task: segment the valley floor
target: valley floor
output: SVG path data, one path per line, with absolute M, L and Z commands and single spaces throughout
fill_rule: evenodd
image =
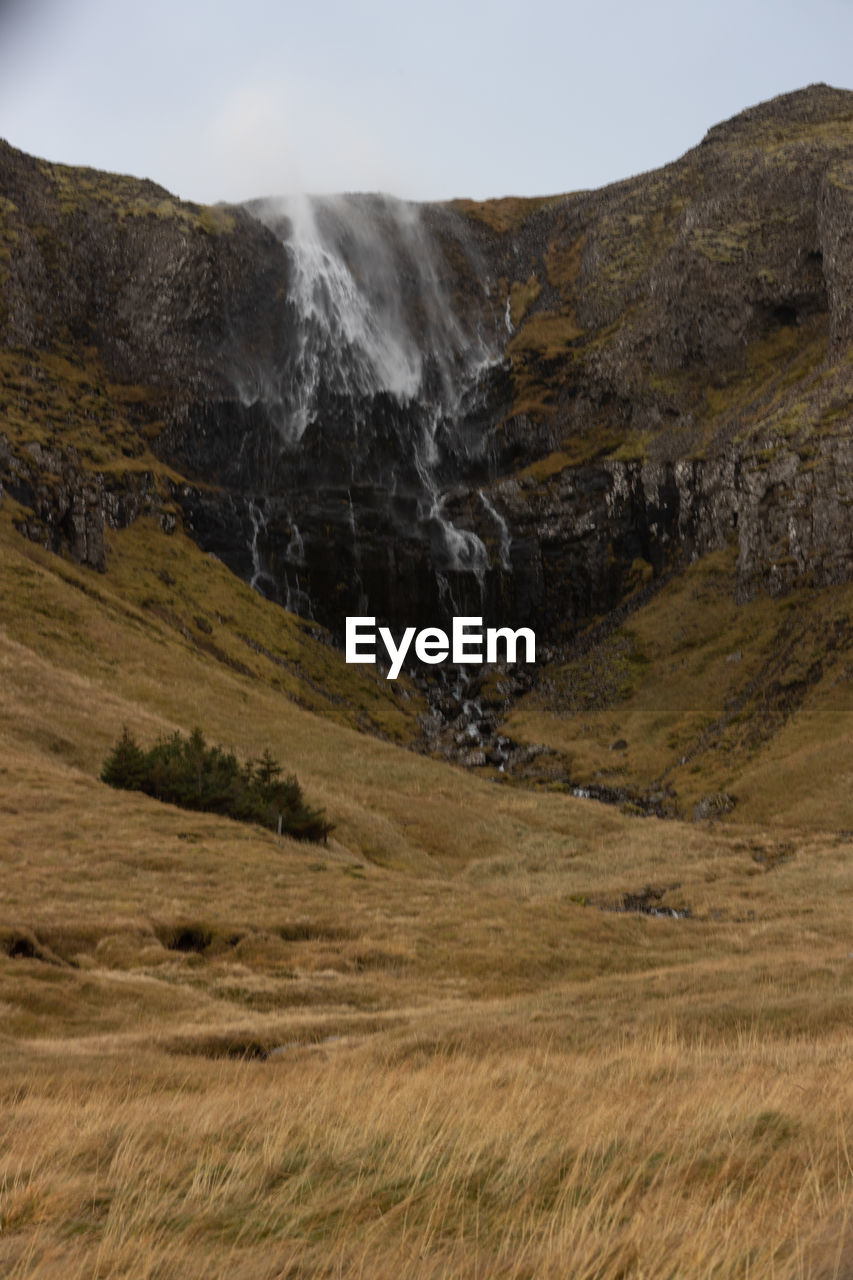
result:
M 128 533 L 117 538 L 103 579 L 32 547 L 5 525 L 0 530 L 0 1273 L 9 1277 L 224 1277 L 506 1278 L 727 1277 L 827 1280 L 853 1276 L 851 820 L 772 823 L 664 821 L 633 816 L 553 789 L 521 790 L 417 755 L 401 746 L 411 714 L 405 699 L 336 667 L 321 681 L 311 673 L 335 655 L 205 559 L 191 562 L 208 584 L 206 645 L 176 625 L 156 574 L 166 566 L 182 598 L 180 542 L 148 572 Z M 125 723 L 143 740 L 195 725 L 245 757 L 270 746 L 337 825 L 326 846 L 293 843 L 257 828 L 171 808 L 98 782 L 101 762 Z M 229 649 L 243 630 L 260 648 Z M 327 707 L 314 685 L 339 688 Z M 358 731 L 364 721 L 388 740 Z

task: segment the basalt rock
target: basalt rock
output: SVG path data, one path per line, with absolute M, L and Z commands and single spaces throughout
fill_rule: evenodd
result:
M 24 507 L 25 514 L 15 520 L 16 526 L 29 540 L 57 553 L 67 552 L 75 562 L 103 572 L 106 568 L 104 528 L 122 529 L 144 514 L 156 517 L 166 533 L 174 532 L 177 518 L 159 491 L 154 476 L 147 472 L 129 472 L 107 475 L 84 468 L 75 450 L 46 449 L 37 443 L 28 444 L 19 456 L 13 453 L 6 438 L 0 434 L 0 495 L 4 491 Z
M 277 353 L 282 315 L 279 300 L 286 288 L 286 260 L 281 244 L 242 208 L 208 208 L 182 203 L 150 181 L 51 164 L 22 154 L 0 139 L 0 210 L 5 261 L 1 258 L 0 341 L 9 348 L 50 349 L 57 346 L 94 347 L 112 375 L 125 382 L 167 388 L 175 413 L 188 403 L 199 404 L 232 396 L 234 367 L 245 367 L 250 360 L 272 360 Z

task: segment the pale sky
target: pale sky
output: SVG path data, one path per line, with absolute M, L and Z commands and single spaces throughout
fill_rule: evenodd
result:
M 211 202 L 294 192 L 379 190 L 414 199 L 552 194 L 602 185 L 671 161 L 700 140 L 710 126 L 757 102 L 817 81 L 853 88 L 853 0 L 563 0 L 299 0 L 0 0 L 0 136 L 18 148 L 49 159 L 149 177 L 186 199 Z

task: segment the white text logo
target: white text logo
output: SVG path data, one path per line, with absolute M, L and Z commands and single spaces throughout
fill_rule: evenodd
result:
M 378 635 L 391 661 L 387 679 L 397 679 L 414 640 L 414 654 L 420 662 L 433 665 L 449 659 L 457 665 L 505 662 L 512 665 L 518 661 L 535 663 L 535 634 L 530 628 L 488 628 L 483 633 L 481 617 L 457 617 L 453 619 L 451 637 L 439 627 L 428 627 L 418 631 L 413 626 L 406 628 L 398 645 L 387 627 L 378 627 Z M 347 617 L 345 629 L 345 657 L 347 663 L 373 664 L 377 662 L 376 649 L 377 634 L 374 617 Z M 519 657 L 519 646 L 523 646 L 523 657 Z

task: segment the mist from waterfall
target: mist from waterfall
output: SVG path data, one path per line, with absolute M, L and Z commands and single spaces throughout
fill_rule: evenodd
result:
M 370 242 L 370 290 L 356 277 L 357 267 L 349 265 L 329 235 L 324 235 L 318 225 L 317 202 L 304 195 L 265 205 L 265 216 L 288 247 L 292 270 L 287 301 L 297 312 L 296 351 L 281 388 L 279 424 L 285 444 L 297 444 L 317 411 L 320 389 L 351 399 L 353 403 L 386 391 L 401 402 L 415 399 L 421 384 L 422 359 L 417 346 L 406 332 L 391 287 L 393 267 L 386 244 L 374 234 Z M 365 251 L 367 224 L 359 228 L 358 247 Z M 327 200 L 324 206 L 330 213 L 335 206 Z

